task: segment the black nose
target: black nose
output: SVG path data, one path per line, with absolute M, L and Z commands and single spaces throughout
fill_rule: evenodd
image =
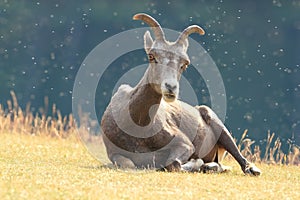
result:
M 167 90 L 171 93 L 173 93 L 173 91 L 178 87 L 176 85 L 172 86 L 170 84 L 166 83 L 165 82 L 165 86 Z

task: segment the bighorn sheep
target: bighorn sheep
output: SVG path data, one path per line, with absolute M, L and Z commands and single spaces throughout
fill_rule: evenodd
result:
M 219 163 L 222 159 L 225 151 L 229 152 L 236 160 L 245 174 L 260 175 L 260 170 L 252 164 L 251 164 L 242 156 L 229 132 L 213 111 L 208 106 L 199 106 L 193 107 L 177 99 L 179 91 L 179 80 L 182 73 L 190 63 L 187 53 L 188 43 L 188 36 L 192 33 L 204 34 L 204 30 L 196 25 L 189 26 L 183 31 L 175 42 L 170 42 L 166 41 L 164 33 L 158 22 L 149 15 L 141 13 L 134 15 L 133 20 L 141 20 L 147 23 L 151 28 L 156 38 L 153 40 L 148 30 L 144 35 L 144 48 L 148 56 L 149 61 L 149 65 L 144 75 L 138 84 L 133 88 L 128 85 L 121 85 L 118 90 L 113 96 L 101 120 L 101 126 L 103 133 L 103 138 L 109 159 L 115 164 L 120 167 L 129 168 L 161 168 L 171 171 L 178 171 L 183 170 L 187 171 L 202 170 L 224 171 L 224 167 Z

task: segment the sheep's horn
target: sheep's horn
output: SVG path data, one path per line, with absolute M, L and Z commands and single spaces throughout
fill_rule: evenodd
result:
M 134 21 L 135 20 L 141 20 L 147 23 L 152 29 L 154 33 L 156 40 L 165 40 L 164 34 L 162 29 L 160 25 L 155 19 L 148 15 L 143 13 L 140 13 L 133 16 Z
M 187 27 L 180 35 L 177 40 L 176 43 L 183 44 L 183 43 L 188 37 L 191 33 L 199 33 L 200 35 L 204 35 L 205 33 L 205 32 L 202 28 L 197 25 L 192 25 L 188 27 Z

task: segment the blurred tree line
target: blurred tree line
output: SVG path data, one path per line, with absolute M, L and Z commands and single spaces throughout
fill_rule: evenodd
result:
M 50 103 L 56 103 L 61 111 L 65 114 L 71 113 L 72 89 L 76 73 L 84 59 L 92 49 L 102 41 L 122 31 L 145 26 L 140 22 L 133 22 L 132 17 L 135 13 L 142 12 L 150 14 L 158 20 L 163 27 L 180 31 L 191 24 L 200 24 L 206 31 L 206 35 L 202 37 L 200 42 L 216 63 L 222 75 L 227 95 L 227 112 L 226 123 L 235 136 L 239 137 L 245 129 L 249 129 L 252 138 L 263 143 L 268 130 L 273 131 L 283 139 L 292 138 L 295 143 L 300 143 L 300 13 L 300 0 L 285 1 L 281 0 L 254 1 L 220 0 L 215 1 L 201 0 L 181 1 L 177 0 L 163 1 L 156 0 L 150 1 L 109 0 L 93 1 L 67 1 L 63 0 L 45 1 L 29 1 L 21 0 L 17 1 L 1 0 L 0 8 L 0 104 L 5 105 L 12 89 L 16 92 L 20 105 L 24 107 L 28 101 L 32 103 L 32 112 L 37 112 L 39 107 L 43 107 L 43 100 L 45 96 L 49 97 Z M 145 56 L 143 52 L 135 52 L 115 62 L 110 72 L 105 74 L 105 80 L 109 80 L 97 97 L 97 106 L 100 116 L 110 99 L 111 85 L 125 72 L 132 66 L 145 62 Z M 184 74 L 195 88 L 199 87 L 199 91 L 203 88 L 202 84 L 193 79 L 192 71 Z M 206 91 L 203 95 L 203 102 L 209 105 L 210 101 L 205 101 Z M 190 36 L 198 40 L 198 36 Z M 123 67 L 117 68 L 118 64 Z

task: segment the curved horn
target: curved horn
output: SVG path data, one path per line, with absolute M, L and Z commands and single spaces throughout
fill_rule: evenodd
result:
M 183 44 L 184 42 L 188 37 L 191 33 L 199 33 L 200 35 L 204 35 L 205 33 L 205 32 L 202 28 L 197 25 L 192 25 L 188 27 L 180 34 L 180 35 L 176 41 L 176 43 Z
M 156 40 L 165 40 L 164 34 L 162 29 L 160 25 L 155 19 L 148 15 L 143 13 L 140 13 L 133 16 L 134 21 L 135 20 L 141 20 L 145 22 L 150 26 L 154 33 Z

